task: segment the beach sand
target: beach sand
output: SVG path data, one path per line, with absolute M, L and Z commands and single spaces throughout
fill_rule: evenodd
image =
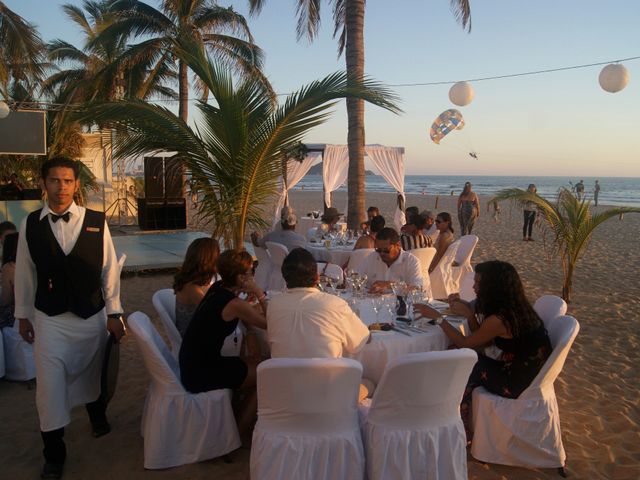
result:
M 640 286 L 637 269 L 640 264 L 640 215 L 627 215 L 622 222 L 615 218 L 599 228 L 575 271 L 573 300 L 567 312 L 578 319 L 581 329 L 555 386 L 560 412 L 564 445 L 567 453 L 567 471 L 573 479 L 640 479 L 640 414 L 638 388 L 640 380 L 636 367 L 640 364 Z M 162 471 L 144 471 L 143 466 L 143 440 L 140 434 L 140 421 L 148 377 L 133 337 L 129 335 L 122 341 L 119 385 L 108 411 L 113 432 L 99 439 L 93 439 L 84 408 L 75 409 L 65 437 L 68 450 L 64 479 L 202 479 L 209 478 L 248 479 L 249 449 L 232 453 L 233 463 L 227 464 L 219 459 Z M 471 263 L 492 259 L 508 260 L 517 267 L 531 301 L 544 294 L 560 295 L 562 277 L 558 259 L 547 257 L 539 229 L 534 232 L 535 242 L 522 242 L 522 211 L 505 202 L 498 224 L 494 222 L 493 213 L 486 210 L 486 199 L 482 199 L 482 213 L 473 232 L 481 237 Z M 2 478 L 11 479 L 39 478 L 42 456 L 33 385 L 0 381 L 0 407 Z M 137 310 L 145 311 L 161 329 L 151 303 L 151 296 L 157 290 L 171 286 L 172 275 L 162 274 L 127 276 L 122 281 L 122 300 L 127 314 Z M 519 479 L 559 479 L 556 469 L 537 470 L 482 464 L 469 457 L 469 478 L 478 480 Z M 299 215 L 321 208 L 322 193 L 293 191 L 290 198 Z M 395 194 L 367 193 L 366 205 L 377 205 L 387 219 L 392 218 Z M 406 204 L 434 210 L 435 197 L 410 194 Z M 455 212 L 455 197 L 440 197 L 438 211 Z M 345 193 L 337 193 L 334 203 L 339 209 L 345 205 Z M 458 230 L 457 218 L 453 226 Z

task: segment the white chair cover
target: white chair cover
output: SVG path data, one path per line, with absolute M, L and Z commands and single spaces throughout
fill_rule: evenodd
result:
M 269 288 L 269 282 L 273 268 L 270 257 L 267 250 L 265 248 L 254 246 L 254 250 L 258 263 L 255 273 L 254 279 L 257 285 L 261 287 L 264 292 Z
M 166 334 L 169 340 L 170 349 L 175 359 L 178 359 L 179 352 L 182 342 L 182 338 L 176 327 L 175 312 L 175 307 L 176 301 L 173 289 L 162 289 L 154 293 L 152 297 L 152 303 L 160 318 Z
M 269 290 L 274 290 L 281 291 L 286 288 L 286 284 L 282 276 L 281 269 L 284 259 L 289 254 L 287 247 L 277 242 L 265 242 L 273 267 L 271 278 L 269 284 Z
M 532 383 L 517 399 L 508 399 L 493 394 L 481 387 L 475 389 L 473 393 L 473 426 L 474 434 L 471 451 L 474 457 L 484 462 L 515 466 L 542 468 L 552 468 L 563 467 L 566 459 L 565 451 L 562 443 L 559 412 L 553 383 L 561 371 L 572 344 L 579 330 L 579 325 L 575 318 L 568 316 L 559 316 L 549 323 L 545 322 L 553 348 L 552 354 Z
M 459 294 L 461 299 L 470 302 L 476 298 L 475 290 L 474 292 L 473 287 L 475 274 L 473 271 L 465 274 L 462 278 L 460 282 Z
M 338 285 L 344 284 L 344 272 L 340 266 L 335 264 L 319 262 L 317 265 L 318 269 L 318 273 L 321 275 L 326 275 L 338 280 Z
M 200 461 L 224 455 L 240 447 L 240 440 L 231 405 L 231 390 L 227 389 L 216 390 L 192 395 L 184 389 L 179 378 L 179 365 L 146 315 L 141 312 L 135 312 L 128 317 L 128 324 L 140 348 L 145 365 L 150 375 L 150 383 L 142 423 L 144 442 L 144 467 L 148 469 L 162 469 Z
M 440 299 L 446 299 L 450 293 L 458 293 L 458 286 L 454 277 L 452 264 L 454 261 L 460 244 L 459 240 L 449 245 L 447 250 L 434 270 L 429 274 L 433 298 Z
M 369 255 L 375 253 L 375 251 L 372 247 L 371 249 L 361 249 L 353 250 L 350 255 L 347 270 L 354 270 L 359 273 L 361 273 L 362 268 L 365 264 Z
M 421 248 L 410 250 L 410 253 L 417 257 L 420 261 L 421 268 L 423 280 L 423 290 L 429 298 L 433 298 L 433 293 L 431 287 L 430 277 L 428 271 L 430 265 L 432 260 L 435 255 L 437 250 L 431 246 L 426 248 Z
M 477 354 L 469 349 L 416 353 L 396 358 L 389 363 L 373 396 L 370 408 L 360 408 L 363 415 L 363 439 L 365 446 L 368 479 L 439 479 L 446 480 L 467 479 L 467 465 L 466 438 L 459 408 L 463 393 L 473 366 L 477 360 Z
M 257 386 L 258 398 L 258 420 L 254 430 L 250 461 L 251 479 L 256 480 L 280 480 L 285 479 L 310 480 L 363 479 L 365 463 L 356 405 L 363 366 L 351 359 L 295 359 L 281 358 L 267 360 L 258 366 Z
M 307 229 L 306 235 L 306 239 L 309 241 L 312 239 L 316 238 L 317 227 L 314 227 Z
M 551 295 L 543 295 L 534 303 L 533 307 L 536 312 L 544 322 L 546 326 L 555 318 L 566 314 L 567 310 L 567 304 L 562 298 Z
M 456 285 L 454 292 L 460 292 L 460 283 L 463 277 L 468 273 L 473 272 L 473 269 L 471 265 L 471 259 L 475 248 L 478 242 L 478 237 L 475 235 L 464 235 L 459 240 L 459 246 L 455 258 L 455 263 L 459 266 L 452 266 L 452 275 Z
M 7 380 L 18 381 L 27 381 L 35 378 L 36 374 L 35 363 L 33 353 L 33 345 L 25 342 L 19 332 L 19 321 L 16 319 L 13 326 L 2 329 L 2 338 L 4 353 L 4 375 Z

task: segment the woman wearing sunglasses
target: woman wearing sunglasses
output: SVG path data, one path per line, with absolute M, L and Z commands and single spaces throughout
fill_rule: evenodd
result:
M 436 253 L 429 268 L 429 273 L 431 273 L 436 267 L 451 243 L 453 243 L 455 239 L 454 234 L 454 230 L 452 226 L 452 222 L 451 215 L 446 212 L 442 212 L 437 215 L 435 222 L 436 227 L 439 232 L 435 245 Z

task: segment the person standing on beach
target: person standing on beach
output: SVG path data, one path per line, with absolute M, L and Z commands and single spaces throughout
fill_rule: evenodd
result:
M 106 402 L 101 398 L 100 383 L 103 358 L 109 332 L 118 341 L 125 333 L 119 296 L 120 288 L 120 269 L 104 214 L 78 206 L 72 199 L 79 188 L 79 163 L 66 157 L 54 157 L 43 164 L 41 172 L 41 186 L 48 196 L 44 207 L 31 213 L 23 222 L 20 231 L 16 262 L 15 297 L 15 316 L 20 322 L 19 331 L 25 341 L 34 344 L 34 356 L 36 367 L 36 402 L 44 448 L 45 463 L 41 473 L 41 478 L 61 478 L 67 450 L 63 441 L 64 427 L 71 421 L 70 412 L 75 405 L 86 404 L 95 438 L 111 432 L 106 416 Z
M 478 197 L 476 193 L 472 191 L 472 186 L 470 182 L 466 182 L 463 190 L 458 199 L 458 215 L 461 231 L 460 235 L 462 236 L 471 234 L 475 221 L 479 217 L 480 211 L 480 206 Z
M 536 217 L 537 207 L 535 203 L 531 201 L 524 202 L 524 213 L 523 236 L 523 241 L 533 241 L 532 234 L 532 228 Z M 537 188 L 535 184 L 530 184 L 528 187 L 527 192 L 532 194 L 536 194 Z
M 595 207 L 599 206 L 598 205 L 598 201 L 599 193 L 601 188 L 599 182 L 599 180 L 595 180 L 594 191 L 594 199 Z
M 581 201 L 583 197 L 584 193 L 584 182 L 583 180 L 579 180 L 581 181 L 577 183 L 575 187 L 576 195 L 578 200 Z

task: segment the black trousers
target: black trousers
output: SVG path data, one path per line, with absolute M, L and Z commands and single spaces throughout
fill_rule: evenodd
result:
M 66 447 L 63 439 L 64 435 L 64 428 L 60 428 L 55 430 L 45 432 L 41 432 L 44 446 L 43 450 L 43 454 L 46 462 L 51 463 L 60 464 L 64 463 L 66 456 Z M 106 403 L 101 397 L 93 402 L 86 404 L 86 408 L 90 421 L 93 426 L 98 426 L 102 425 L 107 421 L 106 416 Z
M 524 218 L 523 233 L 523 237 L 531 237 L 532 232 L 532 228 L 535 220 L 536 215 L 536 211 L 532 211 L 524 210 Z

